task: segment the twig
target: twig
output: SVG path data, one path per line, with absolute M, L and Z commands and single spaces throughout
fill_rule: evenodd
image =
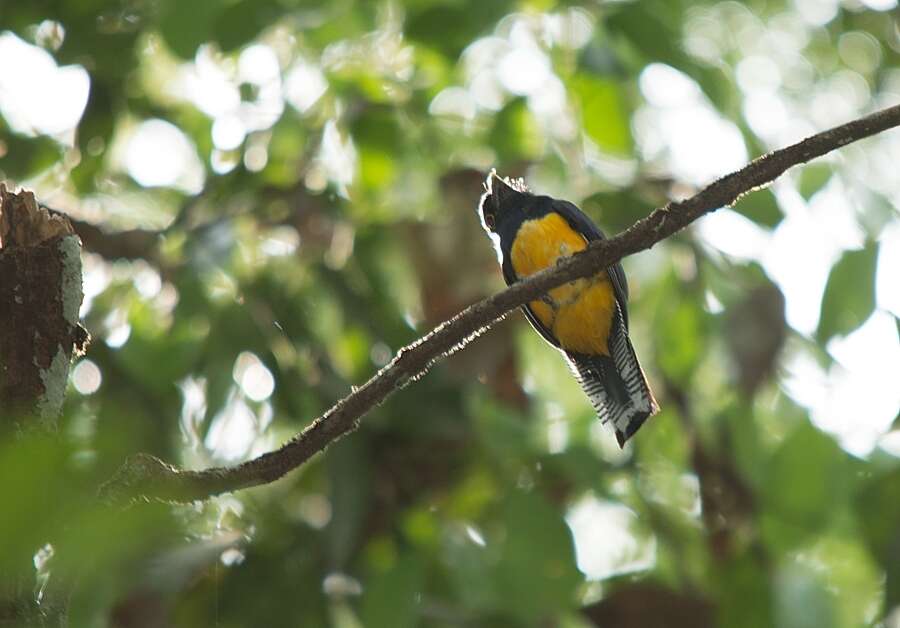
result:
M 646 249 L 683 228 L 703 215 L 734 203 L 743 195 L 767 185 L 791 167 L 808 161 L 850 143 L 900 125 L 900 104 L 812 136 L 800 142 L 758 158 L 741 169 L 717 180 L 694 196 L 659 208 L 616 237 L 591 244 L 586 250 L 567 259 L 554 268 L 543 271 L 469 307 L 416 342 L 400 350 L 392 361 L 364 384 L 345 397 L 282 447 L 236 466 L 193 471 L 181 470 L 147 454 L 132 456 L 101 489 L 101 496 L 111 500 L 139 497 L 178 501 L 201 500 L 214 495 L 269 483 L 298 467 L 340 437 L 356 429 L 361 418 L 391 394 L 425 373 L 434 362 L 460 349 L 512 310 L 566 282 L 591 275 L 626 256 Z

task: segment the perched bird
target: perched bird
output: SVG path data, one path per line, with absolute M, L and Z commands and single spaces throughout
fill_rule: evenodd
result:
M 563 353 L 602 422 L 612 424 L 620 447 L 659 409 L 629 339 L 627 306 L 628 288 L 622 265 L 618 263 L 589 277 L 570 282 L 551 290 L 539 300 L 532 301 L 523 307 L 526 318 L 544 339 Z M 604 235 L 580 209 L 570 202 L 532 194 L 521 180 L 501 179 L 493 170 L 485 182 L 485 191 L 479 203 L 479 212 L 483 226 L 495 245 L 505 281 L 510 285 L 523 278 L 556 264 L 559 259 L 585 249 L 589 242 L 604 239 Z

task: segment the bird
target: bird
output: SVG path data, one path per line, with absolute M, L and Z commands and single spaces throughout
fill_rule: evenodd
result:
M 627 281 L 621 264 L 617 263 L 588 277 L 569 282 L 524 305 L 522 310 L 533 328 L 551 345 L 562 352 L 577 380 L 603 423 L 611 425 L 621 448 L 659 408 L 629 337 Z M 590 242 L 606 239 L 603 233 L 574 203 L 532 193 L 522 179 L 501 178 L 493 169 L 486 178 L 478 209 L 483 228 L 493 242 L 506 284 L 510 285 L 541 270 L 554 266 L 564 258 L 585 249 Z

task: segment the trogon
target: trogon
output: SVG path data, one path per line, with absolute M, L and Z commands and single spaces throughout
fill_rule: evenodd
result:
M 529 322 L 544 339 L 563 353 L 601 421 L 612 425 L 620 448 L 659 408 L 628 336 L 628 286 L 621 264 L 617 263 L 590 277 L 573 281 L 551 290 L 540 299 L 529 302 L 522 309 Z M 592 241 L 604 239 L 604 235 L 584 213 L 572 203 L 531 193 L 521 180 L 509 180 L 491 172 L 485 183 L 485 191 L 479 203 L 479 212 L 483 226 L 494 243 L 507 285 L 556 264 L 559 259 L 583 250 Z

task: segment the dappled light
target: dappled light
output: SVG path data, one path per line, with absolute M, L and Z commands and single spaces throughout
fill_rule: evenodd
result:
M 601 580 L 624 574 L 652 569 L 656 561 L 656 539 L 639 533 L 635 528 L 640 525 L 637 515 L 627 507 L 613 502 L 602 502 L 592 498 L 586 498 L 575 504 L 567 514 L 567 522 L 572 531 L 578 567 L 589 580 Z
M 72 384 L 79 393 L 83 395 L 90 395 L 94 393 L 99 389 L 102 382 L 102 374 L 98 366 L 92 360 L 84 359 L 78 363 L 72 371 Z
M 164 187 L 179 188 L 186 192 L 196 193 L 202 188 L 204 175 L 194 147 L 189 139 L 175 126 L 162 120 L 149 120 L 142 123 L 130 133 L 125 145 L 123 160 L 123 166 L 134 180 L 143 187 Z
M 34 136 L 42 134 L 63 137 L 74 129 L 83 113 L 87 102 L 90 84 L 89 74 L 79 65 L 59 66 L 50 54 L 41 47 L 29 44 L 10 32 L 0 33 L 0 63 L 4 68 L 0 82 L 0 111 L 11 130 L 25 135 Z

